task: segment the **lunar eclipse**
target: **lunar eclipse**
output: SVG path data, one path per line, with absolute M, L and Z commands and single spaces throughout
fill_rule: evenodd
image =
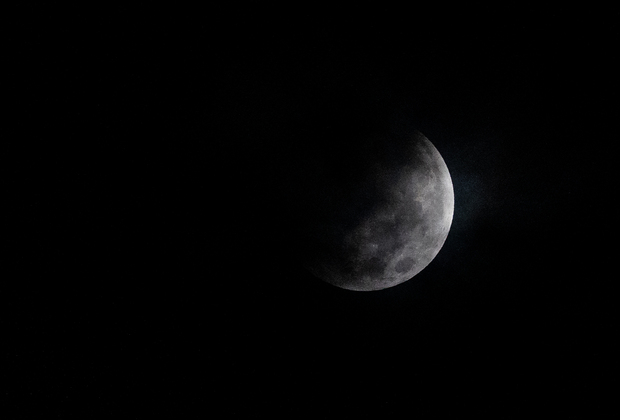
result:
M 304 265 L 315 276 L 333 285 L 349 290 L 370 291 L 391 287 L 407 281 L 424 269 L 437 255 L 445 241 L 450 228 L 454 211 L 454 192 L 448 168 L 434 145 L 422 133 L 414 132 L 407 136 L 394 136 L 388 141 L 369 141 L 370 146 L 357 155 L 355 164 L 347 170 L 360 172 L 347 175 L 347 181 L 326 175 L 312 198 L 316 211 L 312 212 L 304 233 Z

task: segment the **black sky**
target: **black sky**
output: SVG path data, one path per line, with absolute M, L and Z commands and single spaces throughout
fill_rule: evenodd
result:
M 7 204 L 15 213 L 16 236 L 9 251 L 11 272 L 3 281 L 10 338 L 3 363 L 12 379 L 1 398 L 18 407 L 23 419 L 42 407 L 47 413 L 128 415 L 164 412 L 177 416 L 209 414 L 221 409 L 242 419 L 253 413 L 313 413 L 316 419 L 372 413 L 378 418 L 468 413 L 497 418 L 540 412 L 549 414 L 603 411 L 612 391 L 605 384 L 616 376 L 610 348 L 617 325 L 611 321 L 610 276 L 602 267 L 614 207 L 606 183 L 612 179 L 609 163 L 615 132 L 607 129 L 618 112 L 614 62 L 618 31 L 610 11 L 548 10 L 455 11 L 449 15 L 420 10 L 388 19 L 291 12 L 289 18 L 257 7 L 244 13 L 212 10 L 165 19 L 113 13 L 114 19 L 79 11 L 66 25 L 50 18 L 52 10 L 34 8 L 15 37 L 16 53 L 11 69 L 16 96 L 10 133 L 9 189 L 19 194 Z M 346 176 L 366 133 L 391 130 L 424 132 L 444 157 L 453 179 L 456 204 L 452 229 L 441 252 L 423 272 L 403 285 L 377 292 L 349 292 L 321 283 L 297 265 L 295 229 L 315 169 L 324 165 Z

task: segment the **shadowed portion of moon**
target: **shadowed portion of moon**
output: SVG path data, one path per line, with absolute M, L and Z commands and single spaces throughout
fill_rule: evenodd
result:
M 454 192 L 448 169 L 442 157 L 432 143 L 420 133 L 384 139 L 379 138 L 362 144 L 363 152 L 351 152 L 350 161 L 343 173 L 327 169 L 316 177 L 317 186 L 307 193 L 306 216 L 302 236 L 304 265 L 315 276 L 333 285 L 346 289 L 363 291 L 378 290 L 397 285 L 415 276 L 433 260 L 445 242 L 451 225 L 454 209 Z

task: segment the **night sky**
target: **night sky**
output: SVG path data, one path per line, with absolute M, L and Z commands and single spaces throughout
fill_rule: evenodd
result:
M 32 7 L 14 41 L 16 55 L 10 68 L 15 97 L 9 133 L 9 192 L 18 194 L 6 204 L 15 214 L 7 222 L 18 231 L 9 244 L 8 275 L 1 279 L 8 339 L 3 346 L 3 367 L 10 379 L 0 398 L 21 413 L 12 418 L 32 418 L 33 411 L 87 418 L 98 412 L 116 418 L 139 418 L 157 413 L 183 418 L 204 417 L 224 409 L 224 418 L 273 413 L 316 418 L 475 415 L 496 418 L 540 414 L 566 418 L 583 412 L 595 417 L 606 409 L 617 373 L 617 358 L 611 359 L 611 344 L 619 329 L 612 319 L 611 278 L 603 263 L 615 241 L 609 227 L 618 209 L 610 188 L 617 131 L 607 129 L 617 116 L 617 12 L 587 10 L 488 10 L 388 12 L 386 18 L 322 12 L 265 10 L 258 6 L 243 12 L 218 9 L 157 18 L 149 12 L 104 16 L 75 11 L 66 24 L 51 18 L 52 9 Z M 428 267 L 407 283 L 377 292 L 352 292 L 325 284 L 301 268 L 297 232 L 312 205 L 303 201 L 317 167 L 328 167 L 344 178 L 355 173 L 350 157 L 358 153 L 364 133 L 415 130 L 422 132 L 439 150 L 451 173 L 455 191 L 455 217 L 445 245 Z

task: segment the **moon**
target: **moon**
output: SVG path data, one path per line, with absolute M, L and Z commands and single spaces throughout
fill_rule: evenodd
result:
M 348 160 L 352 162 L 335 177 L 334 172 L 324 171 L 320 188 L 316 189 L 308 205 L 312 217 L 305 230 L 303 266 L 315 276 L 328 283 L 341 288 L 358 291 L 371 291 L 393 287 L 410 279 L 421 271 L 436 257 L 448 236 L 454 213 L 454 194 L 452 182 L 446 163 L 434 145 L 421 133 L 415 132 L 395 140 L 381 139 L 365 143 L 360 152 L 351 154 Z

